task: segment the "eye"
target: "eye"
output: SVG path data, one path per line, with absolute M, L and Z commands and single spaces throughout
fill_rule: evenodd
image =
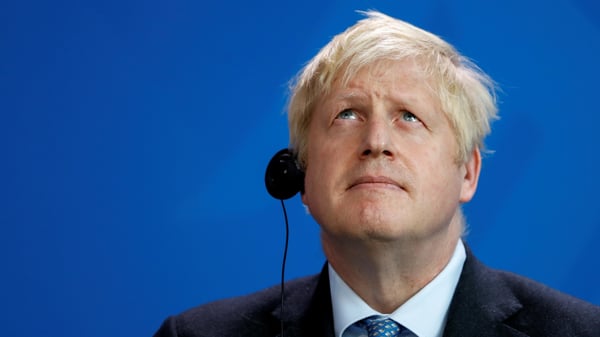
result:
M 403 120 L 409 122 L 420 122 L 419 118 L 412 113 L 407 111 L 404 111 L 402 117 Z
M 336 116 L 336 120 L 337 119 L 355 120 L 359 118 L 358 117 L 357 113 L 354 110 L 350 109 L 346 109 L 342 111 Z

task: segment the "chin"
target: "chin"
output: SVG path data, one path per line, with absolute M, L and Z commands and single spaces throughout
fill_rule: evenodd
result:
M 364 234 L 367 239 L 378 241 L 389 242 L 396 241 L 403 238 L 408 234 L 405 228 L 401 228 L 397 225 L 385 224 L 369 224 L 371 225 L 366 225 L 363 231 Z

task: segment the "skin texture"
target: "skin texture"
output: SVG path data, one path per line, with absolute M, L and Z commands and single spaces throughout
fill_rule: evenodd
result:
M 450 259 L 462 231 L 459 204 L 470 201 L 475 192 L 480 169 L 480 154 L 476 148 L 466 163 L 458 164 L 456 159 L 457 145 L 453 130 L 436 97 L 432 93 L 429 81 L 415 60 L 407 59 L 400 61 L 378 61 L 361 69 L 346 85 L 336 80 L 331 91 L 320 99 L 313 113 L 308 133 L 306 180 L 303 201 L 321 227 L 321 239 L 326 256 L 336 271 L 356 293 L 375 309 L 381 312 L 392 312 L 436 276 Z

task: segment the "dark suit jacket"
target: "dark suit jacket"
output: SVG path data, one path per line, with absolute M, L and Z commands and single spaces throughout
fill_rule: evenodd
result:
M 600 336 L 600 307 L 582 301 L 515 274 L 490 269 L 479 262 L 467 248 L 467 258 L 448 312 L 448 318 L 444 333 L 444 337 L 541 336 Z M 154 337 L 272 337 L 281 335 L 280 316 L 281 304 L 279 287 L 273 287 L 251 295 L 218 301 L 195 308 L 167 319 L 156 333 Z M 285 337 L 334 337 L 333 320 L 327 267 L 318 275 L 286 282 L 284 315 Z

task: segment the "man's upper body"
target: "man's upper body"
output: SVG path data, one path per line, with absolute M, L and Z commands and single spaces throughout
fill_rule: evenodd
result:
M 447 313 L 443 336 L 469 337 L 518 336 L 600 336 L 600 307 L 579 300 L 517 275 L 491 269 L 483 265 L 467 249 L 467 256 L 458 284 Z M 270 337 L 281 336 L 280 316 L 281 312 L 280 287 L 274 287 L 251 295 L 219 301 L 195 308 L 167 319 L 154 337 Z M 335 331 L 328 270 L 324 268 L 322 274 L 287 282 L 284 315 L 284 337 L 335 337 Z
M 402 311 L 420 298 L 424 306 L 432 305 L 448 306 L 448 298 L 453 298 L 446 316 L 437 314 L 431 317 L 435 325 L 445 324 L 444 336 L 487 336 L 598 335 L 598 308 L 578 301 L 516 276 L 487 269 L 468 253 L 462 272 L 448 273 L 461 276 L 455 289 L 456 277 L 443 277 L 452 266 L 465 226 L 461 205 L 471 200 L 477 189 L 485 138 L 497 113 L 493 80 L 439 37 L 407 23 L 376 12 L 367 12 L 367 17 L 332 39 L 300 72 L 292 89 L 288 112 L 291 149 L 304 176 L 301 192 L 302 202 L 319 225 L 322 246 L 329 265 L 350 295 L 378 314 L 403 321 Z M 249 296 L 212 304 L 167 320 L 158 336 L 276 336 L 279 332 L 279 305 L 277 288 Z M 285 336 L 331 336 L 335 331 L 333 314 L 328 271 L 318 276 L 289 284 L 284 317 Z M 452 290 L 442 293 L 438 301 L 422 300 L 424 290 L 438 283 Z

